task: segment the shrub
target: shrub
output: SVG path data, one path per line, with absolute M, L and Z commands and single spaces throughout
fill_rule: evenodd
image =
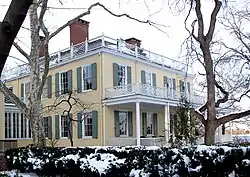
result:
M 38 149 L 30 146 L 28 147 L 9 150 L 5 153 L 9 170 L 16 169 L 22 172 L 33 172 L 42 176 L 53 176 L 57 175 L 76 176 L 105 177 L 110 177 L 117 176 L 121 177 L 130 176 L 137 176 L 145 174 L 154 177 L 161 176 L 166 177 L 170 176 L 183 177 L 222 177 L 234 174 L 240 176 L 245 177 L 250 176 L 250 150 L 246 147 L 202 146 L 186 147 L 179 149 L 135 147 L 102 147 L 64 148 L 53 148 L 49 147 L 42 149 Z

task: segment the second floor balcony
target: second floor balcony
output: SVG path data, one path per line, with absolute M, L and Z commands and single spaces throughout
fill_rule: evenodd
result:
M 179 92 L 175 90 L 153 86 L 146 84 L 144 84 L 137 82 L 135 83 L 107 88 L 105 90 L 105 98 L 108 99 L 123 97 L 125 96 L 138 95 L 153 97 L 158 98 L 179 102 L 182 96 L 185 96 L 188 101 L 193 104 L 200 105 L 204 103 L 204 99 L 203 97 L 193 93 L 183 92 Z

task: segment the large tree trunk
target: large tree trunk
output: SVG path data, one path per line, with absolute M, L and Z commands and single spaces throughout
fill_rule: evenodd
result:
M 218 125 L 215 125 L 213 121 L 207 121 L 205 125 L 205 138 L 204 140 L 206 145 L 211 145 L 215 143 L 215 133 L 217 126 Z
M 2 22 L 0 22 L 0 76 L 1 74 L 3 69 L 13 43 L 16 36 L 25 18 L 29 8 L 33 1 L 34 0 L 12 0 L 8 10 Z
M 39 24 L 37 12 L 37 6 L 33 5 L 32 5 L 30 9 L 30 23 L 31 35 L 31 39 L 30 68 L 30 87 L 31 85 L 30 92 L 29 104 L 30 110 L 30 117 L 33 136 L 33 142 L 35 146 L 41 147 L 45 146 L 44 130 L 43 129 L 41 114 L 41 91 L 39 91 L 40 86 L 41 82 L 40 75 L 39 56 L 39 52 L 41 44 L 39 33 Z

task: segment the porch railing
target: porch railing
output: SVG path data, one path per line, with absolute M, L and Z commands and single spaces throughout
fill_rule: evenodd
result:
M 202 104 L 205 102 L 204 101 L 203 97 L 200 96 L 195 94 L 184 92 L 179 92 L 165 88 L 157 87 L 146 84 L 142 84 L 138 82 L 136 83 L 135 83 L 119 86 L 114 87 L 105 89 L 105 97 L 108 98 L 116 98 L 124 96 L 133 95 L 141 95 L 153 97 L 160 98 L 170 99 L 175 101 L 179 101 L 180 97 L 185 95 L 187 99 L 188 100 L 192 103 L 198 104 Z

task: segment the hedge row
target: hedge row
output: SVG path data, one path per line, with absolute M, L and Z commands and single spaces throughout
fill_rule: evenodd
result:
M 41 176 L 50 176 L 63 175 L 70 176 L 107 177 L 112 177 L 117 176 L 121 177 L 138 176 L 146 176 L 144 175 L 155 177 L 161 176 L 166 177 L 172 176 L 177 177 L 216 177 L 235 176 L 250 177 L 250 149 L 246 147 L 242 148 L 236 147 L 232 148 L 223 146 L 219 147 L 195 146 L 197 147 L 185 147 L 181 149 L 133 147 L 102 147 L 62 148 L 48 148 L 40 149 L 29 147 L 8 150 L 5 154 L 7 161 L 8 170 L 16 169 L 21 171 L 19 172 L 33 172 Z

